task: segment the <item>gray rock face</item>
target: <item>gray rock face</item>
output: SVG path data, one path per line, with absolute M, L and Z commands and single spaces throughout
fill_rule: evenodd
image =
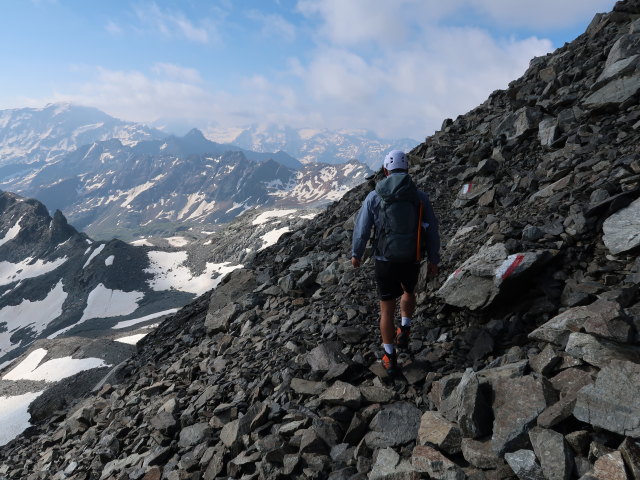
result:
M 565 351 L 571 355 L 597 367 L 604 367 L 614 360 L 628 360 L 634 362 L 640 362 L 640 348 L 629 345 L 623 345 L 595 337 L 591 335 L 580 333 L 572 333 L 569 337 Z
M 549 253 L 541 251 L 531 252 L 526 252 L 510 255 L 503 244 L 499 243 L 491 246 L 485 246 L 476 254 L 471 257 L 452 273 L 443 285 L 438 291 L 438 296 L 442 297 L 448 304 L 460 307 L 465 307 L 475 310 L 488 306 L 498 294 L 503 284 L 524 274 L 535 265 L 549 258 Z
M 537 458 L 539 459 L 544 475 L 547 480 L 570 480 L 574 465 L 573 455 L 562 434 L 554 431 L 541 428 L 534 428 L 528 433 Z
M 640 75 L 628 77 L 623 77 L 610 82 L 589 96 L 584 100 L 584 104 L 589 107 L 601 107 L 613 104 L 618 105 L 628 100 L 635 95 L 640 89 Z
M 463 480 L 467 478 L 463 470 L 454 463 L 439 452 L 431 447 L 418 445 L 414 449 L 412 453 L 411 462 L 416 471 L 428 474 L 430 478 L 437 480 Z
M 505 454 L 505 458 L 511 468 L 520 480 L 547 480 L 540 466 L 537 462 L 534 452 L 530 450 L 519 450 L 513 453 L 509 453 Z
M 553 318 L 529 334 L 529 338 L 536 340 L 545 341 L 562 347 L 566 346 L 569 336 L 573 332 L 579 332 L 583 327 L 603 337 L 625 342 L 629 340 L 629 336 L 631 331 L 629 325 L 619 320 L 622 313 L 619 303 L 603 300 L 598 300 L 590 305 L 571 308 Z
M 432 445 L 445 452 L 451 454 L 459 453 L 461 450 L 462 434 L 457 425 L 449 421 L 436 412 L 428 412 L 422 414 L 420 426 L 418 433 L 418 441 L 420 445 Z
M 607 218 L 603 225 L 603 233 L 604 231 L 603 241 L 612 254 L 616 255 L 630 250 L 640 245 L 640 198 L 626 208 Z
M 368 446 L 378 448 L 401 445 L 416 439 L 420 427 L 421 411 L 414 406 L 404 402 L 396 402 L 383 408 L 380 412 L 376 414 L 369 426 L 370 432 L 366 434 L 364 440 Z
M 501 454 L 510 449 L 516 448 L 526 442 L 526 434 L 537 418 L 552 401 L 553 396 L 548 385 L 530 375 L 517 379 L 497 382 L 493 407 L 494 418 L 492 442 L 492 447 L 495 452 Z
M 578 393 L 573 415 L 580 420 L 598 427 L 624 435 L 636 438 L 640 437 L 640 397 L 637 392 L 640 387 L 640 365 L 626 361 L 612 361 L 602 368 L 594 384 L 585 387 Z

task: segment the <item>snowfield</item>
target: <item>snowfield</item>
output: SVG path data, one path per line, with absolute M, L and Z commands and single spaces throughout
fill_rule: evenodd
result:
M 207 263 L 204 273 L 195 277 L 185 263 L 188 259 L 187 252 L 182 251 L 178 252 L 149 251 L 148 255 L 150 262 L 150 267 L 144 271 L 155 276 L 148 283 L 151 288 L 156 291 L 177 290 L 200 295 L 217 286 L 226 273 L 242 267 L 242 265 L 231 265 L 227 262 L 218 264 L 214 263 Z
M 29 257 L 17 264 L 5 261 L 0 261 L 0 285 L 4 285 L 28 278 L 33 278 L 50 272 L 56 269 L 66 262 L 68 258 L 64 257 L 59 258 L 51 262 L 40 260 L 33 262 L 33 258 Z
M 129 336 L 117 338 L 114 340 L 116 341 L 127 344 L 134 345 L 138 343 L 138 342 L 148 334 L 144 333 L 142 334 L 136 334 Z
M 37 334 L 45 330 L 48 325 L 62 314 L 62 307 L 68 295 L 63 289 L 62 280 L 60 280 L 44 299 L 39 301 L 34 301 L 24 300 L 21 304 L 13 306 L 6 306 L 0 310 L 0 325 L 5 324 L 6 331 L 0 334 L 0 352 L 6 353 L 17 347 L 19 343 L 11 345 L 10 337 L 16 330 L 26 327 L 30 328 Z
M 14 380 L 12 381 L 25 380 L 55 382 L 74 375 L 83 371 L 98 368 L 111 366 L 99 358 L 89 358 L 75 359 L 69 356 L 49 360 L 41 364 L 42 361 L 47 354 L 47 349 L 40 348 L 31 352 L 24 360 L 2 377 L 3 380 Z
M 289 232 L 289 227 L 284 227 L 282 228 L 273 230 L 267 233 L 260 237 L 264 243 L 260 249 L 260 251 L 270 246 L 275 244 L 283 234 Z
M 265 223 L 272 218 L 278 218 L 287 216 L 293 214 L 298 210 L 270 210 L 272 211 L 267 211 L 260 214 L 252 221 L 252 225 L 260 225 Z
M 30 415 L 28 412 L 28 405 L 45 391 L 39 391 L 37 392 L 31 392 L 21 395 L 10 397 L 0 397 L 0 424 L 2 427 L 0 430 L 0 446 L 6 445 L 10 441 L 30 426 Z
M 102 283 L 97 285 L 95 289 L 90 292 L 88 296 L 87 305 L 80 320 L 76 323 L 70 326 L 64 328 L 46 337 L 52 339 L 91 319 L 100 318 L 106 318 L 129 315 L 135 311 L 138 307 L 138 302 L 143 299 L 144 293 L 136 291 L 127 292 L 119 290 L 113 290 L 106 288 Z
M 20 217 L 16 223 L 10 228 L 2 239 L 0 239 L 0 246 L 1 246 L 12 240 L 17 237 L 21 229 L 20 223 L 23 217 Z
M 112 329 L 121 329 L 125 328 L 156 318 L 163 316 L 168 315 L 175 313 L 180 309 L 176 308 L 159 312 L 142 317 L 134 319 L 122 321 L 113 326 Z

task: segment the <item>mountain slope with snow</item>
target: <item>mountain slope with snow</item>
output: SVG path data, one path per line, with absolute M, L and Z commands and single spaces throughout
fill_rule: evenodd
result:
M 411 150 L 420 142 L 410 139 L 381 139 L 372 132 L 364 130 L 344 130 L 332 131 L 324 129 L 294 128 L 286 126 L 268 125 L 254 125 L 245 129 L 227 131 L 220 129 L 211 129 L 205 133 L 209 138 L 234 144 L 247 149 L 260 152 L 282 150 L 295 157 L 304 163 L 327 163 L 331 164 L 344 163 L 355 160 L 365 164 L 375 170 L 379 169 L 385 154 L 391 149 Z

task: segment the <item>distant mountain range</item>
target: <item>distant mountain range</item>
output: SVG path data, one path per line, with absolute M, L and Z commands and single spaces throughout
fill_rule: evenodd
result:
M 413 149 L 419 142 L 412 139 L 382 139 L 372 132 L 365 130 L 344 130 L 332 131 L 324 129 L 295 128 L 270 124 L 272 125 L 253 125 L 245 129 L 211 129 L 205 132 L 206 136 L 214 140 L 226 142 L 257 152 L 284 151 L 304 163 L 318 162 L 323 163 L 343 163 L 357 160 L 375 170 L 379 169 L 383 158 L 389 150 L 398 149 L 407 151 Z
M 371 172 L 365 165 L 353 160 L 337 164 L 302 163 L 285 152 L 257 152 L 234 145 L 210 141 L 195 128 L 183 137 L 168 136 L 157 130 L 113 119 L 94 109 L 64 105 L 54 105 L 41 109 L 25 109 L 0 112 L 0 189 L 36 198 L 44 203 L 51 212 L 59 208 L 75 226 L 96 238 L 113 238 L 131 239 L 150 234 L 171 235 L 190 226 L 227 222 L 248 209 L 272 206 L 294 208 L 318 207 L 340 198 L 342 194 L 363 181 Z

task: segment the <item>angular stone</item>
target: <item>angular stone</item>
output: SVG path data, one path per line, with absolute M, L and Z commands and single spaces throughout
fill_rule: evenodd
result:
M 555 368 L 560 364 L 562 359 L 560 355 L 555 351 L 551 345 L 547 345 L 541 353 L 531 358 L 529 362 L 532 370 L 545 376 L 547 376 L 554 371 Z
M 563 435 L 557 432 L 538 427 L 534 427 L 529 433 L 529 437 L 535 453 L 540 462 L 545 477 L 549 480 L 570 480 L 574 465 L 573 454 L 564 439 Z
M 486 368 L 477 372 L 477 373 L 482 385 L 487 384 L 492 386 L 501 381 L 514 378 L 519 378 L 523 376 L 529 364 L 529 360 L 522 360 L 517 362 L 508 364 L 498 367 L 490 368 Z
M 547 383 L 530 375 L 517 379 L 497 382 L 493 407 L 494 418 L 492 442 L 492 447 L 496 453 L 503 454 L 506 450 L 517 448 L 526 443 L 526 433 L 546 407 L 554 401 L 551 387 Z
M 381 448 L 397 446 L 407 443 L 416 439 L 420 427 L 421 411 L 410 403 L 404 402 L 396 402 L 382 408 L 374 417 L 369 425 L 370 431 L 365 435 L 364 440 L 369 447 L 376 448 Z
M 430 478 L 437 480 L 465 480 L 467 477 L 463 470 L 441 453 L 431 447 L 422 445 L 418 445 L 413 450 L 411 459 L 411 463 L 415 470 L 421 473 L 427 473 Z
M 629 480 L 626 474 L 624 462 L 621 453 L 618 451 L 603 455 L 597 459 L 593 467 L 592 476 L 599 480 Z
M 612 105 L 618 105 L 633 97 L 640 89 L 640 75 L 628 77 L 623 77 L 612 81 L 608 83 L 595 92 L 588 96 L 583 102 L 587 106 L 597 108 Z
M 576 400 L 575 398 L 567 399 L 566 398 L 558 401 L 545 409 L 537 418 L 537 424 L 541 427 L 546 428 L 550 428 L 560 423 L 568 418 L 572 415 Z
M 332 366 L 338 363 L 348 363 L 348 360 L 345 355 L 341 351 L 343 347 L 341 342 L 327 342 L 316 347 L 307 354 L 307 361 L 313 371 L 318 371 L 325 372 L 329 371 Z
M 603 240 L 610 252 L 615 255 L 628 251 L 640 245 L 640 199 L 637 199 L 627 207 L 617 212 L 604 221 L 603 228 L 604 235 Z
M 569 337 L 565 351 L 569 354 L 586 362 L 597 367 L 603 368 L 615 360 L 623 360 L 640 363 L 640 348 L 628 345 L 622 345 L 586 334 L 580 333 L 572 333 Z
M 544 475 L 541 467 L 536 461 L 536 457 L 533 451 L 529 450 L 519 450 L 513 453 L 505 453 L 505 459 L 513 471 L 518 477 L 519 479 L 528 480 L 547 480 Z
M 408 462 L 402 460 L 399 454 L 391 448 L 378 449 L 374 454 L 371 471 L 367 477 L 371 480 L 376 479 L 380 480 L 393 478 L 401 480 L 407 478 L 419 478 L 419 474 L 414 470 Z
M 320 395 L 327 388 L 327 384 L 324 382 L 318 382 L 297 378 L 293 378 L 290 385 L 293 390 L 298 394 L 311 395 Z
M 307 453 L 328 454 L 330 450 L 329 447 L 320 436 L 314 429 L 304 429 L 301 434 L 301 438 L 300 442 L 299 451 L 300 454 Z
M 558 125 L 557 119 L 554 117 L 546 117 L 538 124 L 538 136 L 541 146 L 551 146 L 557 139 L 559 135 L 560 131 Z
M 472 310 L 480 309 L 490 305 L 500 291 L 504 283 L 522 276 L 534 266 L 547 261 L 551 256 L 549 251 L 536 251 L 526 252 L 509 255 L 504 244 L 498 244 L 482 247 L 479 252 L 468 259 L 449 276 L 437 293 L 448 304 L 459 307 L 466 307 Z
M 458 426 L 452 422 L 449 421 L 437 412 L 427 411 L 422 416 L 418 436 L 418 443 L 421 445 L 433 445 L 439 449 L 449 454 L 455 454 L 461 451 L 462 434 Z
M 344 433 L 339 423 L 335 420 L 329 417 L 323 417 L 319 418 L 314 418 L 313 421 L 312 428 L 317 434 L 329 447 L 333 447 L 340 443 Z
M 493 451 L 492 446 L 491 439 L 477 440 L 466 438 L 462 439 L 461 448 L 464 459 L 475 467 L 483 469 L 494 469 L 503 463 L 502 459 Z
M 207 440 L 211 437 L 213 431 L 208 423 L 199 423 L 183 428 L 180 432 L 179 441 L 178 443 L 180 447 L 185 448 L 194 446 Z
M 539 201 L 544 198 L 548 198 L 552 196 L 558 192 L 566 189 L 573 179 L 573 174 L 570 174 L 551 184 L 544 187 L 540 190 L 532 195 L 529 199 L 529 203 L 534 203 Z
M 586 322 L 591 325 L 611 323 L 619 319 L 621 315 L 620 305 L 615 302 L 604 300 L 598 300 L 590 305 L 571 308 L 554 317 L 528 335 L 530 339 L 548 342 L 565 348 L 569 335 L 573 332 L 579 332 L 584 326 Z
M 210 306 L 205 319 L 205 327 L 210 335 L 211 334 L 219 332 L 226 332 L 228 329 L 231 322 L 241 311 L 241 306 L 235 303 L 231 303 L 220 309 L 215 308 L 215 304 L 210 304 Z
M 356 410 L 362 402 L 362 396 L 358 388 L 350 384 L 340 381 L 336 381 L 333 385 L 323 392 L 320 396 L 320 400 L 332 405 L 342 405 Z
M 619 450 L 629 471 L 631 480 L 640 480 L 640 446 L 635 441 L 630 438 L 626 438 L 620 446 Z
M 251 406 L 243 416 L 224 425 L 220 433 L 220 439 L 226 447 L 232 447 L 239 444 L 243 435 L 248 434 L 251 430 L 257 426 L 254 421 L 259 417 L 264 420 L 265 407 L 262 403 L 258 403 Z
M 550 379 L 550 381 L 554 388 L 559 391 L 561 399 L 574 399 L 577 397 L 577 393 L 584 387 L 594 382 L 595 376 L 588 371 L 583 370 L 579 368 L 568 368 Z
M 366 386 L 364 385 L 359 387 L 362 396 L 366 402 L 375 403 L 387 403 L 391 401 L 395 396 L 395 392 L 388 388 L 376 386 Z
M 603 367 L 593 385 L 588 385 L 579 391 L 573 413 L 576 418 L 592 425 L 598 427 L 627 436 L 640 437 L 640 388 L 640 364 L 624 361 L 613 361 L 608 365 Z

